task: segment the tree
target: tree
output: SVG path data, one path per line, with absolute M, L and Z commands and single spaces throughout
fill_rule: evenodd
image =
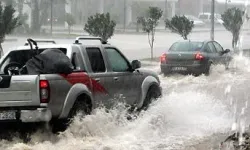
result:
M 1 56 L 3 55 L 3 51 L 1 43 L 2 44 L 4 42 L 5 38 L 6 35 L 11 33 L 16 27 L 20 25 L 18 17 L 16 17 L 14 16 L 15 12 L 14 8 L 10 5 L 7 5 L 3 6 L 0 1 L 0 57 Z
M 31 3 L 31 11 L 32 9 L 31 18 L 31 33 L 36 34 L 36 33 L 40 33 L 40 15 L 39 4 L 38 0 L 32 0 Z
M 103 14 L 97 13 L 96 15 L 92 16 L 89 17 L 87 23 L 85 25 L 84 30 L 90 34 L 90 35 L 95 36 L 101 37 L 104 41 L 106 41 L 113 36 L 115 27 L 116 26 L 116 22 L 110 19 L 110 15 L 109 13 Z
M 29 17 L 27 13 L 23 13 L 25 14 L 20 14 L 18 15 L 20 26 L 19 26 L 15 29 L 15 33 L 22 34 L 26 34 L 30 32 L 30 29 L 28 23 L 27 25 L 27 21 Z
M 31 31 L 29 31 L 33 34 L 39 34 L 41 29 L 42 24 L 47 20 L 48 16 L 48 10 L 50 9 L 51 1 L 52 0 L 25 0 L 24 3 L 25 4 L 27 4 L 31 9 Z
M 67 13 L 65 15 L 65 20 L 68 26 L 68 32 L 70 35 L 71 27 L 75 24 L 76 24 L 74 17 L 71 15 L 73 14 Z
M 141 23 L 142 24 L 144 17 L 137 17 L 136 28 L 136 32 L 139 32 L 140 28 Z
M 23 13 L 24 2 L 26 1 L 22 0 L 17 0 L 13 3 L 16 7 L 17 5 L 17 10 L 18 14 L 19 22 L 21 25 L 15 29 L 15 32 L 20 34 L 29 33 L 29 24 L 28 26 L 27 21 L 29 17 L 30 16 L 26 13 Z M 13 4 L 12 6 L 14 7 Z
M 16 0 L 17 2 L 17 6 L 19 15 L 23 15 L 23 12 L 24 0 Z
M 148 9 L 145 17 L 138 17 L 137 23 L 138 22 L 142 24 L 142 27 L 143 31 L 147 32 L 148 36 L 148 40 L 151 50 L 151 59 L 153 59 L 153 52 L 155 37 L 155 30 L 157 26 L 159 23 L 159 21 L 163 14 L 163 12 L 160 8 L 156 7 L 149 7 L 149 9 Z
M 234 8 L 227 9 L 221 16 L 223 21 L 223 24 L 226 29 L 231 32 L 233 36 L 232 43 L 232 47 L 235 48 L 235 46 L 236 46 L 239 39 L 240 30 L 243 24 L 243 19 L 244 11 L 242 11 L 238 8 L 234 7 Z
M 166 28 L 170 29 L 172 32 L 177 33 L 181 35 L 181 38 L 182 36 L 184 40 L 187 40 L 187 37 L 191 32 L 194 26 L 194 23 L 184 16 L 179 16 L 175 15 L 171 20 L 166 19 L 165 22 L 165 24 Z
M 12 5 L 12 7 L 14 3 L 15 5 L 15 1 L 13 0 L 2 0 L 5 4 L 6 5 Z

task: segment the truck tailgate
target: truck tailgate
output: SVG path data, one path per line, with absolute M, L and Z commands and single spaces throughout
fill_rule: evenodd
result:
M 39 106 L 40 104 L 39 85 L 39 76 L 37 75 L 23 75 L 19 76 L 0 76 L 0 107 L 6 107 L 25 106 Z

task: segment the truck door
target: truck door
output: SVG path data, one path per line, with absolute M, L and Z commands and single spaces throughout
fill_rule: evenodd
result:
M 140 95 L 141 87 L 141 83 L 143 78 L 140 74 L 139 72 L 133 71 L 132 72 L 131 66 L 129 62 L 121 52 L 115 48 L 111 47 L 107 47 L 106 46 L 105 51 L 107 54 L 108 61 L 110 65 L 111 68 L 114 88 L 114 92 L 119 96 L 123 98 L 121 99 L 120 99 L 128 104 L 133 105 L 139 97 Z
M 88 47 L 87 46 L 86 51 L 88 57 L 87 61 L 86 61 L 89 67 L 89 75 L 92 79 L 93 92 L 95 101 L 97 105 L 104 105 L 108 108 L 110 108 L 113 104 L 114 92 L 116 87 L 115 86 L 113 80 L 112 73 L 107 71 L 107 65 L 105 62 L 102 52 L 99 47 Z

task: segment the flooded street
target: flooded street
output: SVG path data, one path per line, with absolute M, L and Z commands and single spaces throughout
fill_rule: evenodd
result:
M 6 122 L 0 122 L 0 150 L 240 150 L 229 145 L 230 141 L 221 145 L 229 136 L 235 133 L 240 135 L 250 131 L 250 52 L 248 58 L 233 54 L 249 51 L 250 44 L 250 25 L 249 0 L 80 0 L 2 0 L 0 4 L 0 37 L 1 69 L 0 84 L 1 120 Z M 125 104 L 120 103 L 122 98 L 127 97 L 127 103 L 132 105 L 136 103 L 143 107 L 154 98 L 160 95 L 159 78 L 162 89 L 162 96 L 151 104 L 147 111 L 132 113 L 128 109 Z M 57 134 L 53 133 L 50 124 L 43 122 L 57 121 L 54 127 L 60 128 L 62 121 L 72 117 L 73 121 L 66 130 Z M 174 70 L 202 72 L 208 74 L 199 76 L 175 74 L 164 76 L 161 72 L 160 66 L 164 73 Z M 103 102 L 107 104 L 118 104 L 108 110 L 95 105 Z M 90 115 L 75 116 L 78 110 L 84 110 L 84 114 Z M 99 37 L 97 43 L 92 39 L 87 36 Z M 232 55 L 233 60 L 227 69 L 228 62 Z M 140 72 L 140 67 L 150 71 Z M 44 44 L 49 41 L 50 46 L 40 46 Z M 238 143 L 244 142 L 241 135 Z M 110 96 L 114 102 L 104 98 Z M 29 47 L 25 47 L 25 42 L 30 43 Z M 20 122 L 8 122 L 12 120 L 20 120 Z M 214 65 L 221 62 L 225 65 Z M 28 50 L 36 50 L 37 54 Z M 250 148 L 250 133 L 248 143 Z M 64 71 L 52 71 L 62 69 Z M 21 122 L 33 122 L 26 124 Z
M 250 124 L 249 108 L 246 106 L 248 101 L 248 92 L 250 80 L 247 69 L 239 68 L 237 72 L 230 70 L 226 72 L 222 66 L 213 67 L 211 76 L 198 76 L 200 77 L 177 75 L 172 75 L 169 77 L 164 77 L 160 75 L 164 94 L 162 98 L 155 102 L 150 106 L 149 110 L 139 115 L 137 119 L 128 121 L 126 117 L 126 111 L 122 104 L 108 112 L 101 108 L 94 110 L 92 114 L 81 119 L 75 118 L 74 123 L 64 132 L 59 135 L 55 135 L 45 130 L 40 130 L 31 135 L 31 141 L 27 143 L 23 143 L 21 139 L 15 138 L 11 141 L 1 140 L 0 145 L 1 149 L 14 150 L 32 150 L 30 149 L 43 150 L 51 149 L 58 150 L 64 149 L 89 150 L 149 150 L 153 149 L 160 150 L 181 149 L 204 150 L 212 148 L 218 148 L 220 142 L 224 141 L 226 136 L 230 133 L 232 126 L 236 120 L 235 118 L 245 118 L 244 126 Z M 159 72 L 158 66 L 150 66 L 146 68 Z M 245 108 L 243 114 L 241 108 Z
M 222 66 L 214 66 L 210 75 L 195 77 L 191 75 L 183 75 L 175 74 L 165 77 L 159 74 L 163 91 L 163 97 L 151 105 L 148 111 L 141 113 L 135 120 L 127 120 L 127 115 L 125 107 L 122 104 L 114 108 L 110 112 L 106 112 L 103 108 L 95 109 L 92 114 L 83 118 L 75 118 L 74 123 L 64 132 L 58 135 L 52 134 L 47 127 L 42 127 L 30 136 L 30 141 L 26 143 L 13 133 L 13 139 L 9 141 L 3 138 L 0 142 L 0 150 L 45 150 L 49 149 L 60 150 L 69 150 L 73 149 L 78 150 L 153 150 L 205 150 L 212 149 L 217 150 L 220 144 L 229 134 L 233 133 L 232 128 L 247 127 L 250 123 L 249 108 L 248 108 L 250 81 L 250 69 L 248 60 L 244 58 L 236 58 L 235 63 L 232 64 L 232 69 L 227 70 Z M 143 55 L 143 48 L 148 46 L 147 43 L 136 43 L 133 39 L 141 40 L 145 38 L 138 36 L 134 36 L 132 40 L 125 36 L 118 36 L 117 38 L 126 42 L 122 50 L 127 53 L 129 58 L 133 59 L 130 55 L 136 57 L 148 57 Z M 159 62 L 142 62 L 144 68 L 160 73 Z M 164 43 L 164 38 L 159 37 L 160 45 L 156 45 L 156 52 L 159 54 L 167 48 L 161 49 L 164 45 L 166 47 L 171 43 Z M 5 43 L 4 47 L 7 51 L 13 46 L 23 45 L 25 39 L 21 37 L 15 45 L 11 42 Z M 73 39 L 55 40 L 59 43 L 72 43 Z M 127 45 L 131 42 L 134 44 L 136 55 L 133 55 L 131 45 Z M 123 44 L 114 39 L 113 42 L 116 45 Z M 231 41 L 227 39 L 224 39 L 225 44 Z M 195 34 L 192 36 L 196 37 L 201 34 Z M 1 133 L 5 131 L 3 127 Z

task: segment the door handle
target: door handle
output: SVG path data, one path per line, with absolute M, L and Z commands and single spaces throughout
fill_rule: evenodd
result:
M 100 82 L 100 78 L 95 78 L 95 81 Z
M 112 78 L 116 81 L 120 79 L 117 77 Z

